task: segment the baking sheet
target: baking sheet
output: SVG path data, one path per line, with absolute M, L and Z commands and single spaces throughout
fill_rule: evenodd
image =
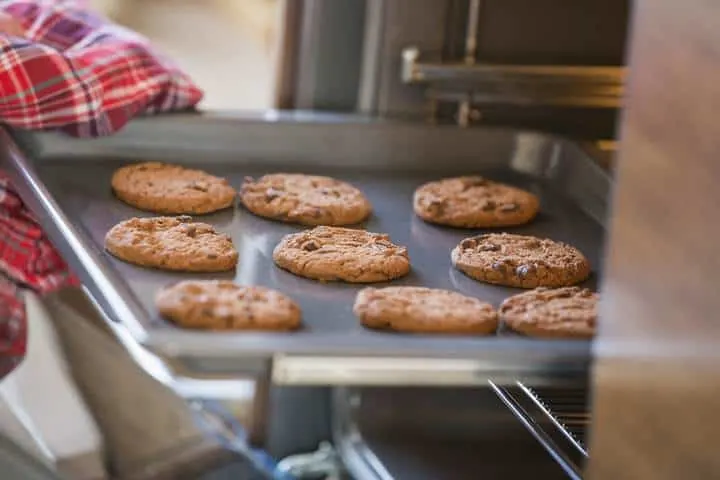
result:
M 114 170 L 129 161 L 98 157 L 61 159 L 38 163 L 37 168 L 40 177 L 65 214 L 86 237 L 89 248 L 96 250 L 102 268 L 114 273 L 113 277 L 124 283 L 119 290 L 127 293 L 141 306 L 145 317 L 136 319 L 148 333 L 147 342 L 162 335 L 164 347 L 178 354 L 221 356 L 267 356 L 279 353 L 314 355 L 370 355 L 489 358 L 495 355 L 533 358 L 533 353 L 542 354 L 544 360 L 568 357 L 587 358 L 590 342 L 580 341 L 529 339 L 504 331 L 490 337 L 412 335 L 372 331 L 362 328 L 352 313 L 353 298 L 364 285 L 324 284 L 295 276 L 276 267 L 272 260 L 272 250 L 283 235 L 299 231 L 303 227 L 280 223 L 257 217 L 239 207 L 196 219 L 210 223 L 231 236 L 241 256 L 237 272 L 225 274 L 179 274 L 137 267 L 118 260 L 103 251 L 103 236 L 116 223 L 134 216 L 152 216 L 119 202 L 110 192 L 110 179 Z M 450 250 L 465 237 L 489 231 L 451 229 L 426 224 L 413 214 L 411 201 L 414 189 L 423 182 L 438 178 L 437 174 L 408 173 L 372 168 L 326 168 L 303 168 L 302 172 L 334 175 L 359 187 L 373 203 L 374 214 L 363 226 L 373 232 L 388 232 L 394 242 L 408 247 L 412 266 L 412 273 L 392 285 L 418 285 L 452 290 L 488 301 L 497 306 L 505 297 L 523 291 L 480 283 L 451 268 Z M 157 289 L 170 283 L 191 279 L 216 278 L 234 279 L 237 283 L 261 285 L 277 289 L 295 299 L 302 307 L 304 328 L 293 333 L 230 332 L 202 332 L 183 330 L 159 318 L 152 302 Z M 555 181 L 515 172 L 510 167 L 486 169 L 479 166 L 467 173 L 477 173 L 527 189 L 539 195 L 542 207 L 537 219 L 527 226 L 501 229 L 508 232 L 546 237 L 573 244 L 587 256 L 593 267 L 593 275 L 584 285 L 594 289 L 597 285 L 604 232 L 602 226 L 559 191 Z M 206 158 L 198 166 L 214 174 L 225 177 L 237 188 L 245 176 L 257 176 L 274 171 L 299 171 L 293 164 L 273 165 L 272 169 L 261 167 L 258 161 L 245 161 L 214 163 Z

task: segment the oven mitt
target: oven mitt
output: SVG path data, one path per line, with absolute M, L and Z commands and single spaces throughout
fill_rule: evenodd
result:
M 0 0 L 0 121 L 15 128 L 29 130 L 54 130 L 78 137 L 96 137 L 115 133 L 135 116 L 191 108 L 202 100 L 202 91 L 174 64 L 154 51 L 145 38 L 86 9 L 85 2 L 76 0 Z M 0 376 L 12 368 L 25 353 L 25 311 L 17 284 L 41 293 L 48 293 L 77 282 L 36 221 L 15 192 L 7 176 L 0 170 L 0 360 Z

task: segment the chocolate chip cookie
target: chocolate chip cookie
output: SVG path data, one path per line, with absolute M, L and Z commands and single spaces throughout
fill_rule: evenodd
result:
M 273 259 L 278 266 L 299 276 L 324 281 L 343 281 L 351 283 L 370 283 L 387 281 L 401 277 L 409 273 L 410 265 L 407 249 L 392 243 L 387 235 L 346 228 L 321 226 L 313 229 L 285 236 L 274 250 Z
M 498 323 L 496 310 L 488 303 L 450 291 L 420 287 L 401 287 L 365 288 L 358 293 L 353 310 L 365 327 L 412 333 L 465 334 L 482 335 L 495 332 Z
M 589 290 L 577 287 L 569 287 L 550 289 L 541 287 L 534 290 L 510 297 L 503 302 L 499 310 L 502 321 L 511 329 L 529 336 L 546 337 L 592 338 L 595 333 L 598 314 L 598 304 L 599 296 Z
M 515 187 L 491 181 L 479 176 L 465 176 L 435 181 L 422 185 L 415 191 L 413 203 L 415 213 L 424 220 L 431 223 L 466 228 L 479 228 L 521 225 L 530 222 L 536 215 L 539 209 L 539 200 L 535 195 Z
M 180 166 L 157 162 L 145 162 L 122 167 L 114 173 L 111 183 L 113 191 L 120 200 L 139 209 L 161 214 L 205 214 L 231 207 L 234 201 L 236 193 L 226 180 L 200 170 L 190 169 Z
M 571 286 L 584 280 L 590 275 L 590 264 L 582 253 L 572 246 L 556 241 L 529 236 L 502 233 L 480 235 L 463 240 L 451 253 L 452 262 L 455 267 L 470 277 L 488 283 L 523 288 Z
M 183 281 L 163 289 L 156 295 L 156 307 L 162 316 L 182 327 L 196 329 L 221 330 L 257 330 L 284 331 L 297 329 L 301 322 L 301 311 L 298 305 L 288 297 L 274 290 L 258 286 L 239 286 L 230 281 L 214 281 Z
M 132 218 L 115 225 L 105 236 L 105 246 L 108 252 L 121 260 L 138 265 L 166 270 L 196 272 L 217 272 L 231 270 L 237 265 L 238 254 L 229 236 L 218 232 L 210 224 L 194 222 L 190 216 L 173 217 Z
M 340 226 L 360 223 L 370 215 L 372 209 L 370 203 L 360 190 L 345 182 L 330 177 L 279 173 L 264 176 L 256 180 L 248 177 L 242 186 L 240 195 L 242 203 L 250 212 L 260 216 L 286 222 L 313 226 L 320 225 Z

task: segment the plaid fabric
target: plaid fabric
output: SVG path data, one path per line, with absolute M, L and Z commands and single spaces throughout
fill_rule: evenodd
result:
M 0 0 L 0 121 L 17 128 L 39 130 L 58 130 L 77 137 L 92 137 L 113 134 L 137 114 L 162 112 L 192 107 L 202 99 L 202 93 L 183 72 L 167 59 L 154 52 L 146 39 L 87 10 L 85 2 L 77 0 Z M 0 374 L 14 366 L 24 353 L 26 333 L 25 311 L 18 285 L 47 293 L 78 282 L 13 189 L 6 175 L 0 171 L 0 359 Z
M 10 372 L 24 358 L 27 335 L 27 325 L 25 317 L 25 310 L 20 290 L 8 279 L 0 274 L 0 378 Z

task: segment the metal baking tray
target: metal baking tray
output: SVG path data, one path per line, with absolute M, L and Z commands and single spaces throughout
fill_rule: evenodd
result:
M 112 225 L 131 216 L 149 216 L 115 199 L 109 188 L 112 171 L 129 161 L 155 159 L 195 166 L 227 178 L 237 188 L 245 176 L 281 171 L 298 171 L 333 175 L 359 186 L 374 204 L 374 214 L 364 226 L 369 230 L 390 233 L 392 240 L 409 248 L 413 272 L 393 285 L 418 285 L 450 289 L 498 304 L 517 290 L 475 282 L 451 267 L 449 250 L 465 237 L 484 231 L 441 228 L 421 222 L 412 212 L 411 197 L 416 185 L 446 175 L 477 173 L 526 188 L 540 195 L 543 211 L 531 225 L 503 230 L 542 236 L 572 243 L 587 255 L 593 266 L 593 276 L 585 285 L 595 289 L 600 273 L 605 211 L 611 179 L 585 152 L 572 142 L 539 134 L 498 129 L 466 129 L 328 115 L 294 114 L 265 114 L 257 116 L 184 114 L 138 120 L 117 137 L 83 142 L 48 134 L 31 138 L 13 135 L 23 146 L 22 152 L 5 133 L 6 150 L 0 165 L 9 171 L 19 190 L 108 319 L 126 340 L 135 343 L 186 376 L 200 378 L 234 377 L 272 367 L 273 381 L 285 384 L 408 384 L 453 385 L 483 384 L 490 377 L 496 382 L 558 378 L 586 374 L 591 342 L 529 339 L 505 331 L 489 337 L 409 335 L 370 331 L 361 327 L 351 311 L 355 295 L 362 285 L 324 284 L 297 277 L 274 266 L 270 253 L 282 236 L 302 228 L 255 217 L 240 207 L 198 218 L 231 235 L 241 257 L 237 271 L 230 274 L 176 274 L 142 268 L 118 261 L 103 251 L 103 237 Z M 167 284 L 186 278 L 234 278 L 238 283 L 263 285 L 280 290 L 298 301 L 303 310 L 304 328 L 296 333 L 202 332 L 181 329 L 160 319 L 152 303 L 156 290 Z

